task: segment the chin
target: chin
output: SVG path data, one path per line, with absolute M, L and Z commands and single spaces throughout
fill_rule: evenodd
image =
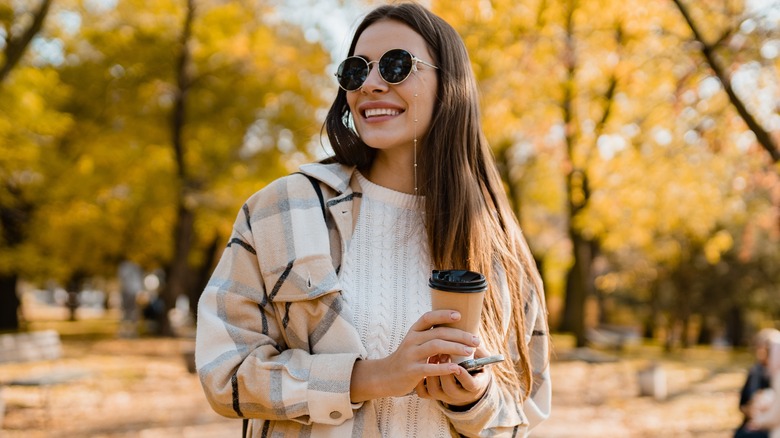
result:
M 374 149 L 381 150 L 386 150 L 397 149 L 407 147 L 413 147 L 413 138 L 406 139 L 397 137 L 389 138 L 385 136 L 376 136 L 369 135 L 365 136 L 360 136 L 361 140 L 368 146 Z

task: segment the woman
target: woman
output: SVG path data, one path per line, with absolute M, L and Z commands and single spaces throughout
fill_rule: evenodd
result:
M 406 3 L 379 7 L 368 14 L 357 29 L 346 60 L 338 68 L 339 91 L 325 122 L 335 154 L 328 164 L 302 165 L 301 174 L 279 179 L 250 198 L 237 218 L 232 238 L 199 304 L 196 362 L 203 386 L 212 407 L 222 415 L 252 419 L 252 436 L 353 436 L 370 437 L 521 436 L 549 415 L 550 399 L 546 314 L 541 279 L 504 194 L 502 184 L 480 126 L 476 84 L 462 40 L 451 26 L 418 4 Z M 461 318 L 457 311 L 431 311 L 427 282 L 432 269 L 466 269 L 481 272 L 490 280 L 479 334 L 438 326 Z M 472 375 L 448 358 L 471 354 L 478 358 L 500 353 L 509 359 Z
M 761 330 L 758 335 L 757 350 L 758 365 L 752 369 L 750 375 L 754 373 L 754 369 L 759 368 L 763 381 L 760 389 L 752 393 L 745 411 L 746 422 L 734 436 L 740 438 L 746 437 L 751 438 L 759 437 L 780 438 L 780 400 L 778 396 L 780 392 L 780 331 L 771 328 Z M 750 377 L 745 386 L 750 385 Z M 743 404 L 741 399 L 740 408 Z M 745 390 L 743 389 L 743 399 Z
M 767 368 L 770 348 L 773 339 L 777 339 L 780 335 L 780 331 L 773 328 L 764 328 L 755 335 L 753 342 L 754 346 L 755 362 L 750 369 L 740 394 L 739 407 L 744 417 L 743 421 L 734 434 L 734 438 L 768 438 L 769 434 L 767 429 L 763 427 L 758 427 L 751 418 L 761 410 L 762 401 L 767 399 L 772 392 L 767 390 L 771 387 L 771 377 Z

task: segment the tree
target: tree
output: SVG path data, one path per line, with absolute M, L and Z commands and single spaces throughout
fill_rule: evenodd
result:
M 0 124 L 0 151 L 4 181 L 28 177 L 25 195 L 34 208 L 25 220 L 25 229 L 46 231 L 27 234 L 16 248 L 2 247 L 0 258 L 13 276 L 41 282 L 53 278 L 64 284 L 75 275 L 113 277 L 120 261 L 131 259 L 147 269 L 178 266 L 179 274 L 166 276 L 172 293 L 163 295 L 169 307 L 181 293 L 198 298 L 196 276 L 202 283 L 228 236 L 235 215 L 246 198 L 266 182 L 292 170 L 317 148 L 324 89 L 336 87 L 323 73 L 329 57 L 319 44 L 305 40 L 302 29 L 277 20 L 272 7 L 262 1 L 234 2 L 202 1 L 197 4 L 171 0 L 152 3 L 130 0 L 112 4 L 64 0 L 52 9 L 53 20 L 44 30 L 42 44 L 56 46 L 52 55 L 23 58 L 12 76 L 14 87 L 4 87 L 0 108 L 12 124 Z M 186 246 L 175 252 L 177 221 L 191 231 Z M 176 64 L 177 55 L 185 48 L 188 58 Z M 178 219 L 182 205 L 191 218 Z M 11 195 L 2 192 L 3 207 Z M 186 25 L 187 9 L 195 12 Z M 191 32 L 182 44 L 187 25 Z
M 60 230 L 66 239 L 41 239 L 38 244 L 65 259 L 70 246 L 89 241 L 89 249 L 79 245 L 81 255 L 62 265 L 66 272 L 86 271 L 92 275 L 112 275 L 119 262 L 126 257 L 148 268 L 166 267 L 166 287 L 160 294 L 169 310 L 180 295 L 190 296 L 193 311 L 203 281 L 230 230 L 231 223 L 242 202 L 263 183 L 289 171 L 310 153 L 320 126 L 316 109 L 322 106 L 326 54 L 319 44 L 306 42 L 300 29 L 281 22 L 270 22 L 272 8 L 262 2 L 183 2 L 171 1 L 154 3 L 127 1 L 110 8 L 69 7 L 84 23 L 77 34 L 65 36 L 67 54 L 74 62 L 62 67 L 63 80 L 82 91 L 64 107 L 80 121 L 62 138 L 69 151 L 72 172 L 62 185 L 55 204 L 88 212 L 79 222 L 41 217 L 41 221 Z M 99 244 L 97 230 L 117 238 Z M 165 312 L 160 316 L 163 332 L 170 334 Z M 38 276 L 52 275 L 51 269 Z
M 36 7 L 29 5 L 30 9 L 13 9 L 10 4 L 0 5 L 0 29 L 4 30 L 3 37 L 3 57 L 0 61 L 0 122 L 6 122 L 0 124 L 0 165 L 0 230 L 0 310 L 0 330 L 17 330 L 19 326 L 18 312 L 20 307 L 17 291 L 20 263 L 12 254 L 17 251 L 21 251 L 29 230 L 27 224 L 36 207 L 35 193 L 39 187 L 39 172 L 34 165 L 35 157 L 48 142 L 47 137 L 61 129 L 64 122 L 55 114 L 51 114 L 50 124 L 36 123 L 37 118 L 50 116 L 42 101 L 46 92 L 54 91 L 57 79 L 51 72 L 30 70 L 19 66 L 33 39 L 42 29 L 51 5 L 51 0 L 43 0 Z M 12 116 L 22 123 L 11 123 Z
M 186 294 L 188 285 L 193 286 L 189 281 L 188 258 L 193 240 L 195 216 L 193 209 L 185 201 L 196 188 L 194 179 L 189 174 L 185 159 L 186 149 L 184 131 L 187 117 L 186 110 L 188 103 L 188 97 L 193 81 L 190 64 L 193 27 L 195 16 L 195 0 L 187 0 L 175 68 L 175 76 L 174 97 L 171 121 L 171 142 L 174 152 L 176 167 L 176 175 L 180 185 L 176 199 L 176 215 L 173 240 L 174 246 L 172 261 L 168 269 L 168 284 L 163 295 L 166 310 L 174 308 L 177 297 Z M 174 333 L 167 317 L 167 312 L 163 312 L 159 318 L 162 334 L 173 335 Z
M 468 2 L 456 11 L 442 7 L 440 12 L 464 35 L 484 98 L 483 107 L 486 133 L 504 167 L 511 194 L 518 202 L 522 225 L 537 256 L 544 260 L 545 280 L 553 313 L 559 300 L 566 302 L 560 326 L 575 333 L 578 345 L 584 345 L 584 327 L 611 320 L 633 325 L 632 319 L 604 307 L 617 298 L 636 307 L 632 311 L 643 315 L 653 308 L 657 317 L 647 314 L 647 319 L 690 320 L 698 304 L 706 304 L 708 286 L 700 279 L 717 266 L 713 254 L 726 257 L 731 248 L 723 242 L 739 234 L 739 217 L 721 208 L 750 194 L 732 189 L 751 172 L 764 173 L 766 164 L 752 154 L 752 139 L 744 135 L 744 126 L 721 96 L 709 70 L 703 69 L 686 41 L 685 25 L 671 3 L 598 1 L 586 2 Z M 752 35 L 750 47 L 761 47 L 767 35 Z M 700 290 L 701 301 L 684 302 L 692 289 Z M 603 307 L 593 314 L 585 304 L 593 299 Z M 734 56 L 735 69 L 741 60 Z M 765 67 L 769 77 L 773 66 Z
M 475 58 L 476 70 L 481 89 L 485 91 L 486 129 L 493 144 L 497 144 L 499 160 L 517 176 L 520 163 L 513 162 L 512 156 L 528 145 L 546 149 L 552 133 L 556 135 L 555 146 L 559 148 L 557 152 L 550 150 L 548 157 L 562 161 L 559 168 L 562 190 L 561 206 L 557 207 L 565 219 L 562 232 L 569 237 L 571 256 L 569 266 L 565 268 L 565 305 L 561 328 L 574 333 L 579 345 L 585 344 L 585 301 L 593 292 L 592 264 L 597 252 L 597 241 L 580 233 L 576 219 L 585 208 L 591 193 L 589 172 L 598 156 L 596 142 L 608 128 L 619 80 L 623 32 L 620 16 L 612 15 L 586 22 L 575 18 L 587 12 L 576 0 L 559 4 L 537 3 L 533 6 L 498 3 L 489 11 L 481 5 L 466 15 L 478 21 L 488 19 L 491 23 L 460 25 Z M 593 59 L 597 56 L 609 61 L 613 55 L 618 65 L 589 61 L 587 66 L 581 59 Z M 604 72 L 603 77 L 582 79 L 594 67 Z M 510 187 L 530 182 L 527 178 L 522 180 L 509 177 Z M 581 133 L 581 125 L 592 123 L 591 132 Z

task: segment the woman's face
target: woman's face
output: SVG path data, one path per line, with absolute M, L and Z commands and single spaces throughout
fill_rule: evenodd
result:
M 372 62 L 370 72 L 362 87 L 355 91 L 347 92 L 347 99 L 358 134 L 364 143 L 382 153 L 406 152 L 412 154 L 415 135 L 419 139 L 424 138 L 430 127 L 436 96 L 438 79 L 435 68 L 417 62 L 417 72 L 413 71 L 408 78 L 399 84 L 393 85 L 386 83 L 379 74 L 377 64 Z M 383 20 L 370 25 L 360 36 L 357 42 L 354 55 L 363 57 L 368 61 L 377 61 L 387 51 L 393 49 L 403 49 L 425 62 L 436 65 L 423 38 L 411 28 L 400 22 L 392 20 Z

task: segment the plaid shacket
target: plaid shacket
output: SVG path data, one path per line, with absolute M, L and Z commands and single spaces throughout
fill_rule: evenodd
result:
M 199 302 L 196 343 L 196 365 L 207 399 L 215 411 L 227 417 L 251 419 L 252 437 L 380 437 L 373 402 L 350 403 L 350 381 L 354 362 L 367 356 L 340 291 L 337 268 L 351 236 L 361 195 L 354 179 L 354 168 L 333 164 L 311 164 L 300 167 L 302 172 L 321 181 L 329 217 L 326 223 L 318 196 L 306 177 L 295 174 L 276 180 L 250 198 L 239 213 L 229 242 Z M 532 396 L 521 403 L 518 389 L 491 384 L 483 398 L 467 412 L 456 412 L 439 405 L 451 423 L 454 436 L 525 436 L 530 428 L 549 415 L 551 394 L 547 356 L 547 333 L 543 332 L 545 314 L 535 300 L 530 300 L 527 309 L 527 342 L 532 355 L 535 383 Z

